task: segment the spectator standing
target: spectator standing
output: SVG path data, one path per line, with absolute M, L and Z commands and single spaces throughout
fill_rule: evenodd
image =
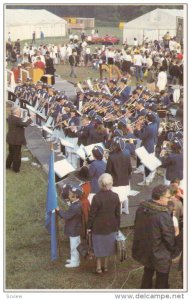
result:
M 159 70 L 157 81 L 157 86 L 160 93 L 161 90 L 165 90 L 166 89 L 167 81 L 167 72 L 165 71 L 164 67 L 161 66 Z
M 146 85 L 149 91 L 153 91 L 154 92 L 156 88 L 155 79 L 155 73 L 153 67 L 151 67 L 149 68 L 148 69 L 146 80 L 146 83 L 147 81 Z
M 92 233 L 92 240 L 94 253 L 96 257 L 96 273 L 101 274 L 108 271 L 108 257 L 114 255 L 116 251 L 116 236 L 120 226 L 120 203 L 119 198 L 117 194 L 111 191 L 111 189 L 113 182 L 112 175 L 105 173 L 100 176 L 98 182 L 100 187 L 100 191 L 93 197 L 92 202 L 90 209 L 88 224 L 88 232 L 91 231 Z
M 91 192 L 93 193 L 97 193 L 99 190 L 98 179 L 104 172 L 105 174 L 106 167 L 106 163 L 107 162 L 103 161 L 103 156 L 104 152 L 102 147 L 98 146 L 95 146 L 92 151 L 92 153 L 95 159 L 89 166 L 89 171 L 91 187 Z
M 36 40 L 36 33 L 37 32 L 33 31 L 32 36 L 32 44 L 35 44 Z
M 11 34 L 12 33 L 8 32 L 8 42 L 11 43 Z
M 77 52 L 74 50 L 72 50 L 72 53 L 69 57 L 69 63 L 71 68 L 70 77 L 78 78 L 77 77 L 75 70 L 76 62 L 76 58 Z
M 144 266 L 144 271 L 141 284 L 141 289 L 153 289 L 153 283 L 152 281 L 155 271 L 156 273 L 155 289 L 169 289 L 168 281 L 171 264 L 172 255 L 175 250 L 175 231 L 172 218 L 167 205 L 171 197 L 168 186 L 162 185 L 157 185 L 152 192 L 152 200 L 142 202 L 137 210 L 135 220 L 135 224 L 134 237 L 132 249 L 132 257 Z
M 91 51 L 90 47 L 87 46 L 85 50 L 85 65 L 87 68 L 89 61 L 90 63 L 91 57 Z
M 88 167 L 86 166 L 82 166 L 79 170 L 75 172 L 75 177 L 81 181 L 81 183 L 80 185 L 82 189 L 82 194 L 79 199 L 80 199 L 81 204 L 82 208 L 82 229 L 81 236 L 82 238 L 86 238 L 87 228 L 87 224 L 89 215 L 90 207 L 90 203 L 88 199 L 88 197 L 91 191 L 90 180 Z
M 143 59 L 141 55 L 139 50 L 136 50 L 134 56 L 134 62 L 135 70 L 136 74 L 135 74 L 137 82 L 139 82 L 139 80 L 143 81 L 142 78 L 143 80 L 143 76 L 142 67 Z
M 43 44 L 44 38 L 44 32 L 42 31 L 40 31 L 40 36 L 41 44 Z
M 21 115 L 21 111 L 19 107 L 14 107 L 11 112 L 7 120 L 9 126 L 7 135 L 7 139 L 6 139 L 9 146 L 9 153 L 6 162 L 6 169 L 10 169 L 12 165 L 14 173 L 18 173 L 20 172 L 21 160 L 21 149 L 22 145 L 26 145 L 25 132 L 25 127 L 26 127 L 32 123 L 32 119 L 30 118 L 25 122 L 22 120 Z

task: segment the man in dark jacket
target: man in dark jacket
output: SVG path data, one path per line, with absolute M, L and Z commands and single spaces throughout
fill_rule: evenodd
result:
M 45 57 L 45 74 L 48 74 L 53 75 L 51 84 L 54 85 L 55 83 L 55 78 L 54 73 L 55 75 L 55 70 L 53 60 L 54 59 L 50 57 L 50 54 L 47 50 Z
M 13 165 L 13 169 L 16 173 L 20 172 L 21 160 L 21 149 L 22 145 L 26 145 L 25 132 L 25 127 L 26 127 L 32 123 L 32 119 L 29 118 L 26 122 L 23 121 L 21 117 L 21 111 L 19 107 L 14 107 L 12 110 L 11 114 L 7 119 L 9 127 L 6 140 L 9 145 L 9 153 L 6 162 L 6 169 L 10 169 Z
M 142 140 L 141 145 L 142 147 L 143 145 L 148 152 L 148 153 L 152 153 L 154 154 L 156 142 L 157 140 L 158 130 L 156 120 L 156 118 L 152 113 L 148 113 L 145 118 L 146 119 L 146 123 L 145 125 L 145 120 L 140 120 L 140 122 L 136 124 L 136 128 L 134 131 L 135 136 L 141 139 Z M 152 172 L 147 168 L 145 166 L 144 171 L 144 181 L 137 184 L 141 186 L 145 185 L 149 185 L 152 181 L 155 175 L 155 171 Z M 137 164 L 139 167 L 140 162 L 139 158 L 138 160 L 137 158 Z M 137 173 L 136 170 L 135 173 Z
M 75 51 L 73 48 L 72 53 L 69 57 L 69 63 L 71 68 L 70 77 L 74 77 L 76 78 L 77 76 L 75 72 L 76 60 L 77 53 L 76 50 Z
M 163 150 L 160 155 L 161 155 L 161 159 L 162 165 L 166 170 L 165 179 L 165 184 L 170 184 L 170 182 L 177 178 L 180 180 L 183 180 L 183 153 L 182 144 L 180 140 L 176 139 L 172 142 L 171 148 L 171 152 L 169 154 L 167 150 L 166 156 L 165 154 L 163 157 L 163 151 L 165 152 L 165 150 Z
M 152 192 L 152 200 L 142 202 L 137 210 L 135 220 L 135 227 L 133 244 L 132 249 L 132 257 L 137 261 L 144 265 L 144 273 L 142 278 L 141 289 L 152 289 L 152 279 L 155 272 L 156 272 L 156 276 L 155 289 L 168 289 L 168 280 L 171 263 L 172 255 L 175 250 L 175 232 L 171 215 L 168 209 L 167 204 L 171 197 L 168 186 L 162 185 L 157 185 Z

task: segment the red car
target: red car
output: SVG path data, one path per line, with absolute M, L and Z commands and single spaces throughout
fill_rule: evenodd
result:
M 107 35 L 103 37 L 103 39 L 102 44 L 107 45 L 118 45 L 120 40 L 119 38 L 112 36 Z
M 92 36 L 90 40 L 90 36 L 87 40 L 87 43 L 90 44 L 96 44 L 111 45 L 119 44 L 120 39 L 116 37 L 112 37 L 112 36 L 107 35 L 103 37 Z
M 86 41 L 90 44 L 101 44 L 103 42 L 103 38 L 101 37 L 92 36 L 91 39 L 92 40 Z

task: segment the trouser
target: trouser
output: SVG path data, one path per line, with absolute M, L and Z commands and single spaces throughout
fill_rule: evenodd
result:
M 152 289 L 152 281 L 154 274 L 155 271 L 156 271 L 156 278 L 155 285 L 155 289 L 167 289 L 169 288 L 168 281 L 169 273 L 162 273 L 155 270 L 154 269 L 150 268 L 144 267 L 144 273 L 142 279 L 141 285 L 141 289 Z
M 136 166 L 137 168 L 141 166 L 142 164 L 140 159 L 138 158 L 140 157 L 137 157 Z
M 21 147 L 23 146 L 19 145 L 10 145 L 9 143 L 9 152 L 6 162 L 6 167 L 7 169 L 11 168 L 11 165 L 13 165 L 13 169 L 15 172 L 19 172 L 20 171 L 21 161 Z
M 112 187 L 112 191 L 118 194 L 120 200 L 121 206 L 121 214 L 123 210 L 126 214 L 129 214 L 129 201 L 128 197 L 130 190 L 130 182 L 129 185 L 123 186 Z M 123 205 L 123 209 L 122 207 Z
M 72 144 L 73 146 L 73 148 L 66 146 L 65 148 L 66 158 L 69 163 L 76 169 L 79 168 L 79 164 L 80 164 L 79 160 L 79 156 L 76 153 L 76 152 L 79 147 L 77 144 L 78 143 L 78 139 L 77 137 L 75 138 L 76 137 L 73 138 L 66 136 L 66 140 Z
M 75 66 L 71 66 L 71 70 L 70 77 L 71 77 L 74 76 L 72 77 L 77 77 L 76 73 L 75 72 Z
M 136 70 L 135 71 L 136 80 L 138 81 L 138 80 L 143 78 L 142 66 L 135 66 Z
M 156 170 L 152 171 L 151 171 L 147 168 L 145 167 L 144 169 L 145 181 L 148 183 L 152 182 L 156 173 Z
M 80 236 L 75 236 L 77 237 L 69 237 L 70 241 L 70 254 L 71 264 L 77 265 L 80 264 L 80 258 L 79 253 L 77 249 L 77 248 L 80 243 Z

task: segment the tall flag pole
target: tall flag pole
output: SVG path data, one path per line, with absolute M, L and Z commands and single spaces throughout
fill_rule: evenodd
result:
M 58 207 L 57 200 L 57 193 L 55 183 L 54 161 L 54 155 L 53 144 L 51 144 L 51 151 L 49 165 L 48 184 L 47 194 L 46 201 L 46 227 L 48 230 L 51 236 L 51 260 L 55 260 L 58 258 L 57 253 L 57 246 L 56 227 L 56 213 L 55 209 Z

